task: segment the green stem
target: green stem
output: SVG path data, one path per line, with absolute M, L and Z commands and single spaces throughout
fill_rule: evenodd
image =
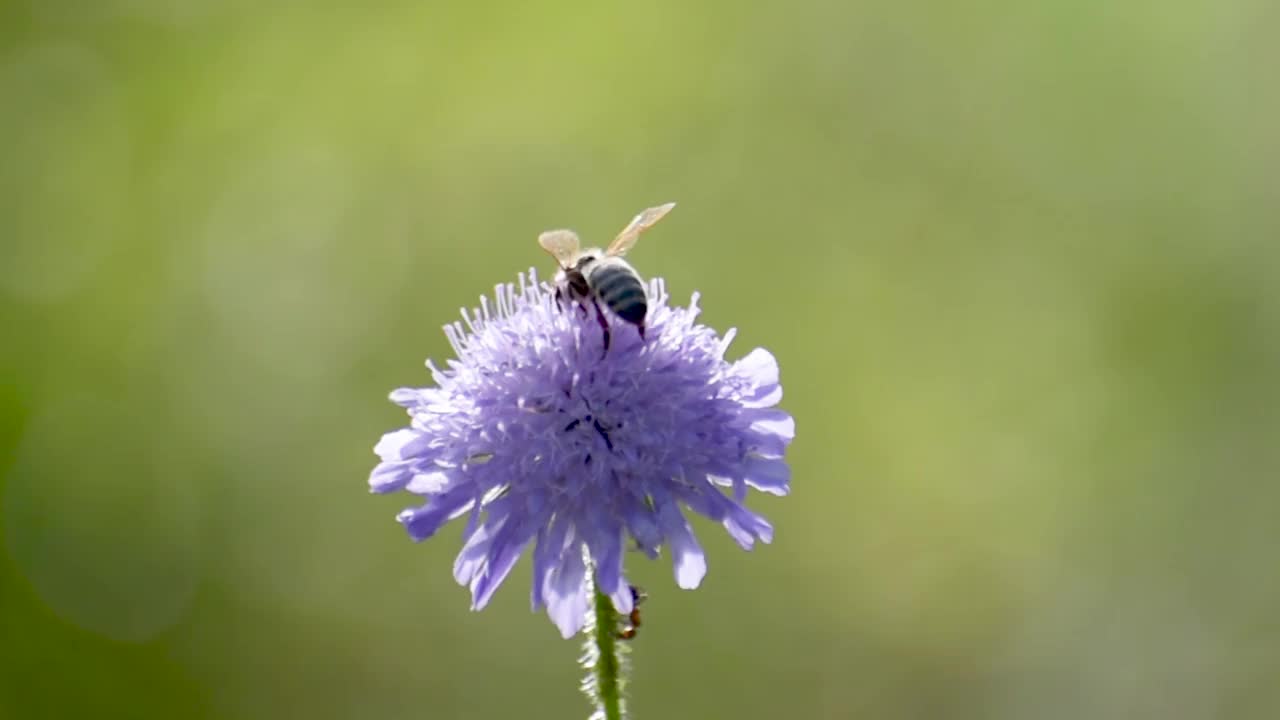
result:
M 593 596 L 593 609 L 589 614 L 585 631 L 587 636 L 582 661 L 589 674 L 583 684 L 583 689 L 595 707 L 591 720 L 625 720 L 626 710 L 623 695 L 627 665 L 625 656 L 629 649 L 624 643 L 620 643 L 617 635 L 620 619 L 610 597 L 599 590 L 590 579 L 592 572 L 589 567 L 587 583 Z
M 606 720 L 621 720 L 622 716 L 621 704 L 620 659 L 617 652 L 618 639 L 616 633 L 618 618 L 611 599 L 593 584 L 596 621 L 593 631 L 594 639 L 599 652 L 595 670 L 597 689 Z

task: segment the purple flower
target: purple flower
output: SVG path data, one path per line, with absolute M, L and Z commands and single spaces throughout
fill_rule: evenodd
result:
M 782 457 L 794 434 L 794 419 L 774 406 L 782 397 L 777 364 L 771 353 L 757 348 L 735 363 L 723 359 L 735 331 L 721 336 L 697 322 L 697 294 L 688 307 L 670 307 L 662 280 L 650 281 L 646 339 L 623 321 L 610 316 L 612 345 L 605 354 L 597 318 L 575 307 L 559 310 L 549 287 L 532 271 L 518 283 L 497 286 L 495 303 L 482 297 L 480 307 L 444 329 L 458 357 L 442 369 L 428 362 L 436 387 L 398 389 L 389 397 L 409 411 L 410 426 L 385 434 L 374 450 L 382 460 L 369 479 L 374 493 L 405 490 L 426 500 L 397 517 L 415 541 L 429 538 L 451 519 L 467 516 L 463 547 L 454 564 L 455 579 L 472 590 L 472 609 L 483 609 L 527 546 L 533 542 L 533 609 L 545 608 L 566 639 L 581 629 L 590 600 L 584 581 L 588 567 L 621 614 L 631 611 L 632 596 L 622 571 L 628 537 L 651 558 L 667 546 L 679 587 L 696 588 L 706 571 L 706 559 L 681 508 L 686 508 L 721 523 L 743 549 L 772 540 L 772 525 L 742 505 L 749 487 L 778 496 L 789 492 L 790 469 Z

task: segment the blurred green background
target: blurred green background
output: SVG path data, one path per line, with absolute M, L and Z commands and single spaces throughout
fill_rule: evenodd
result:
M 0 718 L 580 718 L 588 712 L 576 689 L 578 645 L 528 609 L 528 559 L 481 614 L 449 575 L 460 527 L 415 546 L 392 518 L 411 498 L 367 494 L 372 444 L 404 416 L 384 398 L 396 386 L 430 384 L 422 360 L 450 356 L 440 325 L 531 264 L 550 271 L 535 234 L 559 225 L 605 240 L 641 208 L 671 199 L 681 205 L 631 256 L 645 274 L 666 277 L 677 300 L 700 289 L 709 324 L 742 329 L 733 354 L 764 344 L 778 356 L 797 429 L 792 497 L 752 501 L 777 524 L 775 544 L 743 554 L 718 527 L 698 523 L 711 571 L 698 592 L 676 590 L 667 561 L 628 560 L 633 577 L 651 592 L 635 653 L 633 711 L 642 718 L 1272 718 L 1280 716 L 1280 284 L 1280 14 L 1270 2 L 823 3 L 393 3 L 362 7 L 185 0 L 35 1 L 0 4 Z

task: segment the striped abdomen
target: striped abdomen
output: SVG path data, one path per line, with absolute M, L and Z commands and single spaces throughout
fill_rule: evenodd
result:
M 623 261 L 617 258 L 609 258 L 598 263 L 589 270 L 588 279 L 590 285 L 596 294 L 613 312 L 626 321 L 637 326 L 642 326 L 647 312 L 647 298 L 642 282 L 634 270 Z

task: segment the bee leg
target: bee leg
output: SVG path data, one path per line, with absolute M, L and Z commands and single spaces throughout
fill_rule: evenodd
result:
M 645 339 L 645 326 L 642 322 L 636 325 L 639 335 L 642 341 Z
M 601 308 L 594 294 L 592 297 L 592 303 L 595 308 L 598 323 L 602 329 L 603 347 L 602 358 L 607 354 L 610 346 L 611 336 L 609 325 Z

